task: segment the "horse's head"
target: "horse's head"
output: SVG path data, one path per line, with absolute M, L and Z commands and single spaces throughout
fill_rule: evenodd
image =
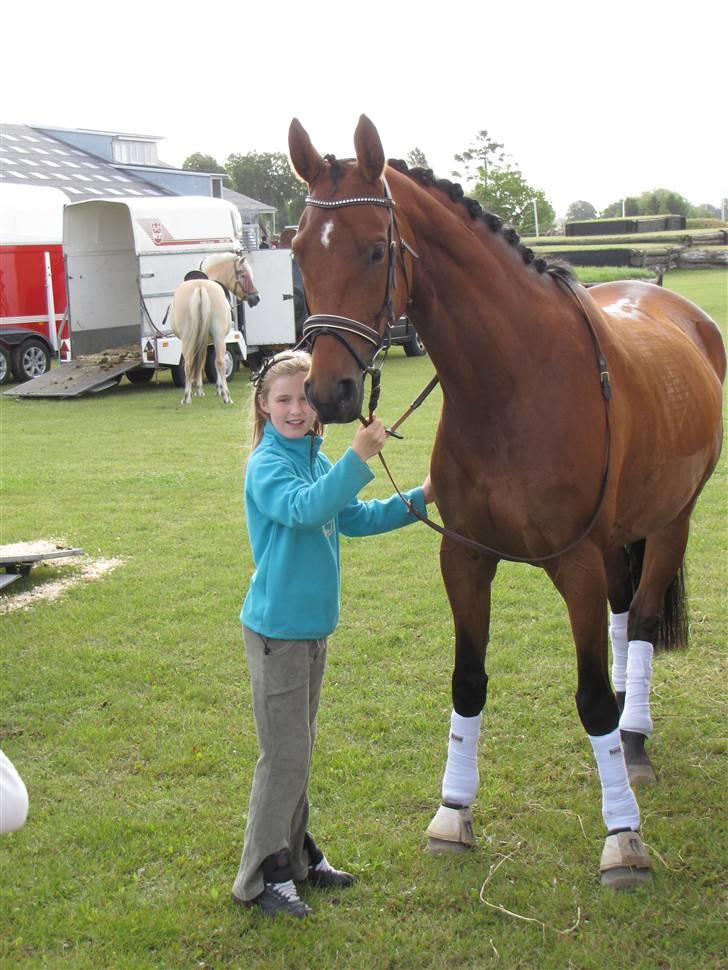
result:
M 245 300 L 251 307 L 259 303 L 260 297 L 256 289 L 251 268 L 244 256 L 240 256 L 233 253 L 211 254 L 201 262 L 200 268 L 208 277 L 221 283 L 241 300 Z
M 365 375 L 375 354 L 385 341 L 387 327 L 403 313 L 409 295 L 403 281 L 411 278 L 411 272 L 400 274 L 401 285 L 394 285 L 397 272 L 411 256 L 403 248 L 388 186 L 383 176 L 385 161 L 379 134 L 369 119 L 362 114 L 354 135 L 356 159 L 340 161 L 331 156 L 322 157 L 297 119 L 293 119 L 289 131 L 289 147 L 293 168 L 308 185 L 309 195 L 292 247 L 303 277 L 307 302 L 311 315 L 304 325 L 304 334 L 312 339 L 312 366 L 306 385 L 308 398 L 324 423 L 341 423 L 353 420 L 361 413 Z
M 231 288 L 240 298 L 245 300 L 250 307 L 254 307 L 261 301 L 253 279 L 252 269 L 244 256 L 236 258 L 234 266 L 234 283 Z

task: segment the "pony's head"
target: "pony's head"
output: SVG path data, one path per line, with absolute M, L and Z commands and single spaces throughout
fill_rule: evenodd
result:
M 329 155 L 321 156 L 296 118 L 289 128 L 289 150 L 295 172 L 308 184 L 309 194 L 292 247 L 303 277 L 307 302 L 311 315 L 304 325 L 304 334 L 313 341 L 312 366 L 306 385 L 309 401 L 326 424 L 353 421 L 361 412 L 365 374 L 378 348 L 385 342 L 387 326 L 402 315 L 409 295 L 404 281 L 411 278 L 410 254 L 401 246 L 401 213 L 395 217 L 394 205 L 384 176 L 385 158 L 378 132 L 370 120 L 362 114 L 353 137 L 357 158 L 341 161 Z
M 241 300 L 245 300 L 251 307 L 259 303 L 260 297 L 256 289 L 251 268 L 244 256 L 240 256 L 233 253 L 221 253 L 211 255 L 202 261 L 200 268 L 208 277 L 222 283 Z

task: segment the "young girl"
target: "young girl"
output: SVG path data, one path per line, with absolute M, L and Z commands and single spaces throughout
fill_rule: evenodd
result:
M 285 913 L 302 919 L 312 911 L 299 897 L 294 883 L 306 880 L 312 886 L 344 888 L 355 881 L 352 875 L 332 867 L 307 830 L 309 810 L 307 792 L 318 705 L 326 660 L 327 638 L 338 622 L 340 591 L 339 535 L 360 536 L 389 531 L 417 521 L 397 494 L 386 501 L 359 502 L 356 495 L 374 477 L 366 462 L 383 448 L 387 433 L 378 418 L 356 431 L 352 445 L 334 466 L 320 451 L 322 429 L 305 396 L 304 383 L 312 360 L 306 352 L 294 351 L 278 354 L 262 371 L 255 388 L 253 446 L 244 478 L 246 519 L 255 567 L 241 614 L 252 687 L 253 705 L 260 751 L 253 781 L 241 863 L 232 891 L 235 902 L 258 906 L 267 915 Z M 405 495 L 421 513 L 432 496 L 429 475 L 422 487 L 413 489 Z

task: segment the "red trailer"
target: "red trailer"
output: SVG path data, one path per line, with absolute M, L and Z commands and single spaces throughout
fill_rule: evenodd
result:
M 14 377 L 19 383 L 38 376 L 49 370 L 52 355 L 57 354 L 61 342 L 66 336 L 66 288 L 62 244 L 63 206 L 71 200 L 59 189 L 2 183 L 0 187 L 0 385 Z

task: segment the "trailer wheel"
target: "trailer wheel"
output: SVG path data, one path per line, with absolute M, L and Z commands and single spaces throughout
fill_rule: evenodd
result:
M 186 383 L 186 375 L 184 362 L 184 358 L 180 356 L 180 362 L 176 365 L 172 365 L 170 368 L 174 386 L 178 388 L 184 388 Z
M 409 340 L 403 345 L 406 356 L 413 357 L 425 355 L 427 351 L 419 336 L 415 330 L 413 329 Z
M 145 384 L 151 381 L 155 373 L 154 368 L 137 368 L 125 373 L 130 382 L 134 384 Z
M 215 360 L 215 351 L 214 347 L 209 347 L 207 353 L 205 363 L 205 374 L 207 381 L 211 384 L 217 384 L 217 372 Z M 224 368 L 226 381 L 230 380 L 237 369 L 235 357 L 230 349 L 226 348 L 224 359 Z
M 3 347 L 0 347 L 0 385 L 7 383 L 10 378 L 11 370 L 10 357 Z
M 12 356 L 12 370 L 17 382 L 24 382 L 45 374 L 50 368 L 50 354 L 46 346 L 41 340 L 33 338 L 25 341 L 14 349 Z

